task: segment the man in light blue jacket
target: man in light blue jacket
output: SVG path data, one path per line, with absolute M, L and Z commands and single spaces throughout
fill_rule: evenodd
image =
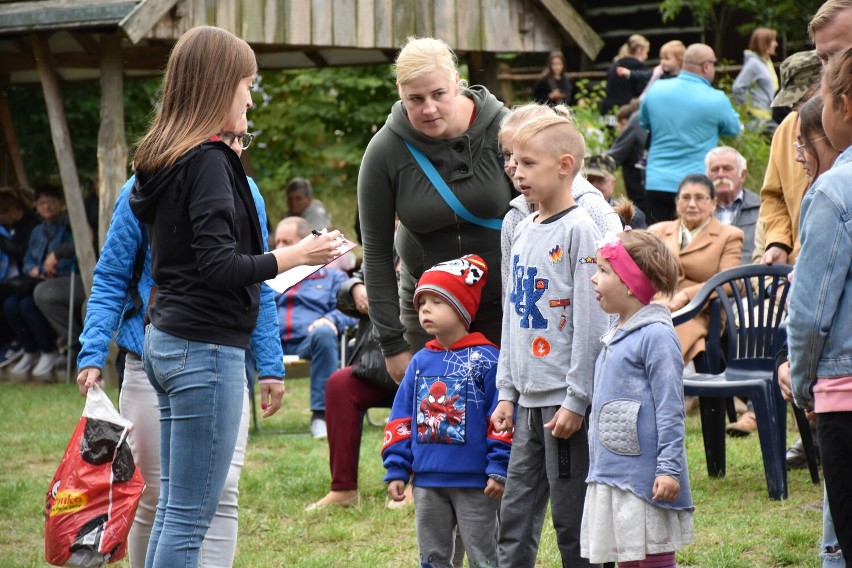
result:
M 648 207 L 649 223 L 672 220 L 675 215 L 675 197 L 679 183 L 686 175 L 705 172 L 704 158 L 708 151 L 718 144 L 720 135 L 737 136 L 742 128 L 738 115 L 725 94 L 711 85 L 715 76 L 716 58 L 713 49 L 704 44 L 692 44 L 685 51 L 682 72 L 670 80 L 654 82 L 640 105 L 639 123 L 641 127 L 650 130 L 651 139 L 646 172 L 646 203 Z
M 150 251 L 144 227 L 133 214 L 129 205 L 129 195 L 135 180 L 131 176 L 118 196 L 104 246 L 94 272 L 94 280 L 88 304 L 78 361 L 78 381 L 84 394 L 86 379 L 100 376 L 115 332 L 115 344 L 128 352 L 119 406 L 121 414 L 135 423 L 129 440 L 137 465 L 143 473 L 146 484 L 129 537 L 128 552 L 131 568 L 144 566 L 147 545 L 154 520 L 160 487 L 159 446 L 159 413 L 156 394 L 147 377 L 140 360 L 144 339 L 143 323 L 152 286 Z M 235 556 L 238 514 L 238 482 L 244 458 L 248 431 L 247 393 L 237 446 L 219 506 L 203 543 L 199 565 L 208 568 L 231 565 Z M 259 316 L 251 340 L 251 349 L 257 361 L 264 417 L 270 415 L 280 408 L 283 392 L 284 366 L 273 293 L 268 286 L 262 284 Z M 258 215 L 265 249 L 268 239 L 265 203 L 254 181 L 248 178 Z M 242 137 L 236 137 L 232 148 L 241 152 Z

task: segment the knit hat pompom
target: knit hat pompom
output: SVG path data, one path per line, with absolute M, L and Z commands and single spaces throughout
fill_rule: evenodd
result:
M 413 299 L 414 307 L 418 310 L 418 298 L 422 293 L 427 292 L 433 293 L 445 299 L 458 314 L 468 331 L 472 321 L 475 317 L 479 307 L 482 290 L 486 280 L 488 269 L 482 258 L 477 255 L 469 254 L 461 258 L 439 263 L 423 273 L 416 287 Z

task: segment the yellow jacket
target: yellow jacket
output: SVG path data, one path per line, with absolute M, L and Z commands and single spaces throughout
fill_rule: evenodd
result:
M 796 139 L 795 132 L 798 116 L 796 112 L 791 112 L 778 127 L 773 136 L 768 163 L 763 186 L 760 192 L 761 204 L 759 219 L 765 226 L 765 242 L 767 246 L 774 243 L 779 243 L 791 249 L 787 262 L 792 265 L 799 250 L 798 227 L 801 203 L 808 186 L 808 181 L 803 168 L 797 161 L 793 143 Z

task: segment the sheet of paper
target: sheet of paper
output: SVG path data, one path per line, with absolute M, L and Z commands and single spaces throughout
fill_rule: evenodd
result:
M 264 282 L 277 293 L 283 293 L 290 288 L 305 279 L 325 265 L 299 265 L 280 274 L 273 279 Z M 356 244 L 343 237 L 341 245 L 338 248 L 338 256 L 345 254 L 355 248 Z

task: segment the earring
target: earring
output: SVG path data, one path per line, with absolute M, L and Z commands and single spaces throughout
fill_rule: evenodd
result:
M 627 295 L 630 296 L 632 296 L 632 291 L 628 289 L 627 291 Z

